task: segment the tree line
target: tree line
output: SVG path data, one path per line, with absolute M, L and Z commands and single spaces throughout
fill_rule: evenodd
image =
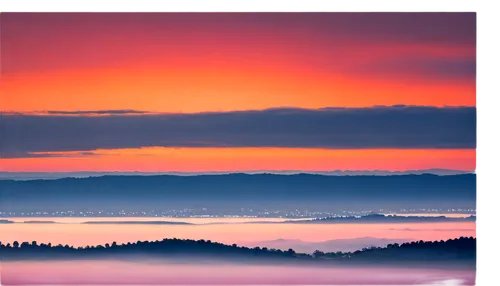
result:
M 318 260 L 341 260 L 361 258 L 369 260 L 370 257 L 380 259 L 397 259 L 407 256 L 413 257 L 417 256 L 425 259 L 456 258 L 475 258 L 476 246 L 476 237 L 461 237 L 453 239 L 436 241 L 415 241 L 399 244 L 389 244 L 385 247 L 370 247 L 351 252 L 325 252 L 317 250 L 310 254 L 302 253 L 297 253 L 292 249 L 285 250 L 263 247 L 257 247 L 251 248 L 235 244 L 229 245 L 202 239 L 198 240 L 167 238 L 162 240 L 129 242 L 120 244 L 114 242 L 102 245 L 79 247 L 59 244 L 55 245 L 42 243 L 38 244 L 36 241 L 19 243 L 17 240 L 12 243 L 4 244 L 0 241 L 0 257 L 5 259 L 14 258 L 47 257 L 65 257 L 112 256 L 134 254 L 142 254 L 163 256 L 190 255 L 204 255 L 222 257 L 226 256 L 286 258 Z

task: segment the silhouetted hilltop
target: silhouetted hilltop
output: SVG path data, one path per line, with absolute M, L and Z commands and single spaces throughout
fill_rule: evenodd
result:
M 160 241 L 139 241 L 135 243 L 118 244 L 114 242 L 110 244 L 75 248 L 70 246 L 43 244 L 38 245 L 35 241 L 3 245 L 0 241 L 0 259 L 5 260 L 50 259 L 124 258 L 136 256 L 167 259 L 197 257 L 215 259 L 230 259 L 245 260 L 260 259 L 273 261 L 280 260 L 311 262 L 340 262 L 344 263 L 353 262 L 444 262 L 448 263 L 459 262 L 465 262 L 474 263 L 476 255 L 476 239 L 472 237 L 462 237 L 445 241 L 417 241 L 400 244 L 390 244 L 385 247 L 373 247 L 351 252 L 332 252 L 326 253 L 319 251 L 309 254 L 297 253 L 291 249 L 287 251 L 257 247 L 253 248 L 222 244 L 208 240 L 200 240 L 164 239 Z
M 476 216 L 472 215 L 463 218 L 459 217 L 433 216 L 403 216 L 395 215 L 373 214 L 369 214 L 364 216 L 353 216 L 333 217 L 317 218 L 309 220 L 291 221 L 285 221 L 284 223 L 310 224 L 311 223 L 333 223 L 331 224 L 340 223 L 408 223 L 431 222 L 465 222 L 469 221 L 474 222 L 476 221 Z
M 223 175 L 179 176 L 168 175 L 154 176 L 108 176 L 84 178 L 68 178 L 52 180 L 36 180 L 26 181 L 0 180 L 1 208 L 5 211 L 53 211 L 83 209 L 100 210 L 126 210 L 162 209 L 176 207 L 193 207 L 202 205 L 209 208 L 240 207 L 321 207 L 349 209 L 354 207 L 358 208 L 427 207 L 445 208 L 452 207 L 474 208 L 476 196 L 476 174 L 444 176 L 430 175 L 364 176 L 329 176 L 308 174 L 286 175 L 264 174 L 229 174 Z

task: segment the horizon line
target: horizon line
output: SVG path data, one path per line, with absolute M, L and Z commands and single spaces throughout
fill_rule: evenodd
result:
M 427 105 L 405 104 L 394 104 L 390 105 L 376 105 L 344 106 L 326 106 L 313 108 L 294 106 L 282 106 L 268 107 L 260 109 L 234 109 L 228 110 L 224 109 L 220 110 L 210 110 L 194 112 L 172 112 L 167 111 L 163 112 L 156 111 L 129 109 L 79 109 L 57 110 L 0 110 L 0 115 L 12 116 L 19 115 L 44 116 L 66 116 L 70 117 L 75 116 L 115 116 L 119 115 L 126 116 L 165 115 L 190 114 L 202 114 L 225 113 L 251 112 L 280 110 L 325 111 L 339 109 L 365 109 L 388 108 L 412 108 L 416 107 L 421 108 L 451 109 L 460 108 L 477 108 L 477 105 Z
M 40 174 L 51 174 L 74 173 L 133 173 L 156 174 L 167 174 L 171 173 L 192 174 L 209 174 L 218 173 L 227 174 L 252 173 L 307 173 L 319 173 L 352 172 L 362 172 L 373 173 L 377 172 L 394 173 L 424 172 L 427 171 L 447 171 L 461 173 L 475 173 L 477 170 L 466 170 L 442 168 L 428 168 L 426 169 L 418 169 L 398 170 L 376 169 L 371 170 L 369 169 L 344 169 L 322 170 L 284 170 L 262 169 L 256 169 L 232 171 L 220 171 L 218 170 L 208 171 L 143 171 L 133 170 L 129 171 L 111 170 L 93 171 L 89 170 L 67 171 L 14 171 L 0 170 L 0 174 L 5 173 Z

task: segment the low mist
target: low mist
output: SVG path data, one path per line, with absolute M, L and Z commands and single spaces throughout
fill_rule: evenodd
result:
M 241 262 L 233 263 L 223 263 L 219 261 L 186 259 L 181 261 L 177 260 L 173 261 L 152 259 L 147 260 L 136 256 L 136 260 L 122 261 L 113 260 L 45 261 L 2 262 L 2 285 L 39 284 L 91 284 L 152 285 L 205 285 L 209 284 L 228 285 L 238 285 L 275 284 L 287 285 L 310 284 L 348 285 L 378 284 L 383 285 L 395 284 L 406 285 L 420 284 L 425 285 L 451 285 L 449 284 L 433 284 L 441 281 L 458 283 L 453 285 L 474 285 L 475 273 L 474 269 L 466 270 L 440 269 L 402 268 L 376 267 L 305 266 L 283 265 L 260 265 Z

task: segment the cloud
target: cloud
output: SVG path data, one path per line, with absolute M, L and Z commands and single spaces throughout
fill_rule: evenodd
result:
M 106 155 L 100 153 L 96 151 L 46 151 L 48 152 L 43 151 L 44 152 L 17 152 L 3 153 L 2 151 L 0 158 L 43 158 L 66 157 L 82 157 L 97 156 L 101 157 Z
M 30 157 L 30 152 L 87 151 L 98 149 L 134 148 L 154 146 L 177 147 L 289 147 L 351 149 L 374 148 L 476 148 L 476 107 L 429 107 L 400 105 L 391 107 L 306 109 L 292 108 L 279 108 L 256 111 L 241 111 L 187 114 L 137 114 L 133 116 L 117 114 L 107 111 L 107 115 L 97 116 L 67 116 L 60 112 L 55 115 L 3 114 L 1 124 L 0 152 L 2 157 Z

